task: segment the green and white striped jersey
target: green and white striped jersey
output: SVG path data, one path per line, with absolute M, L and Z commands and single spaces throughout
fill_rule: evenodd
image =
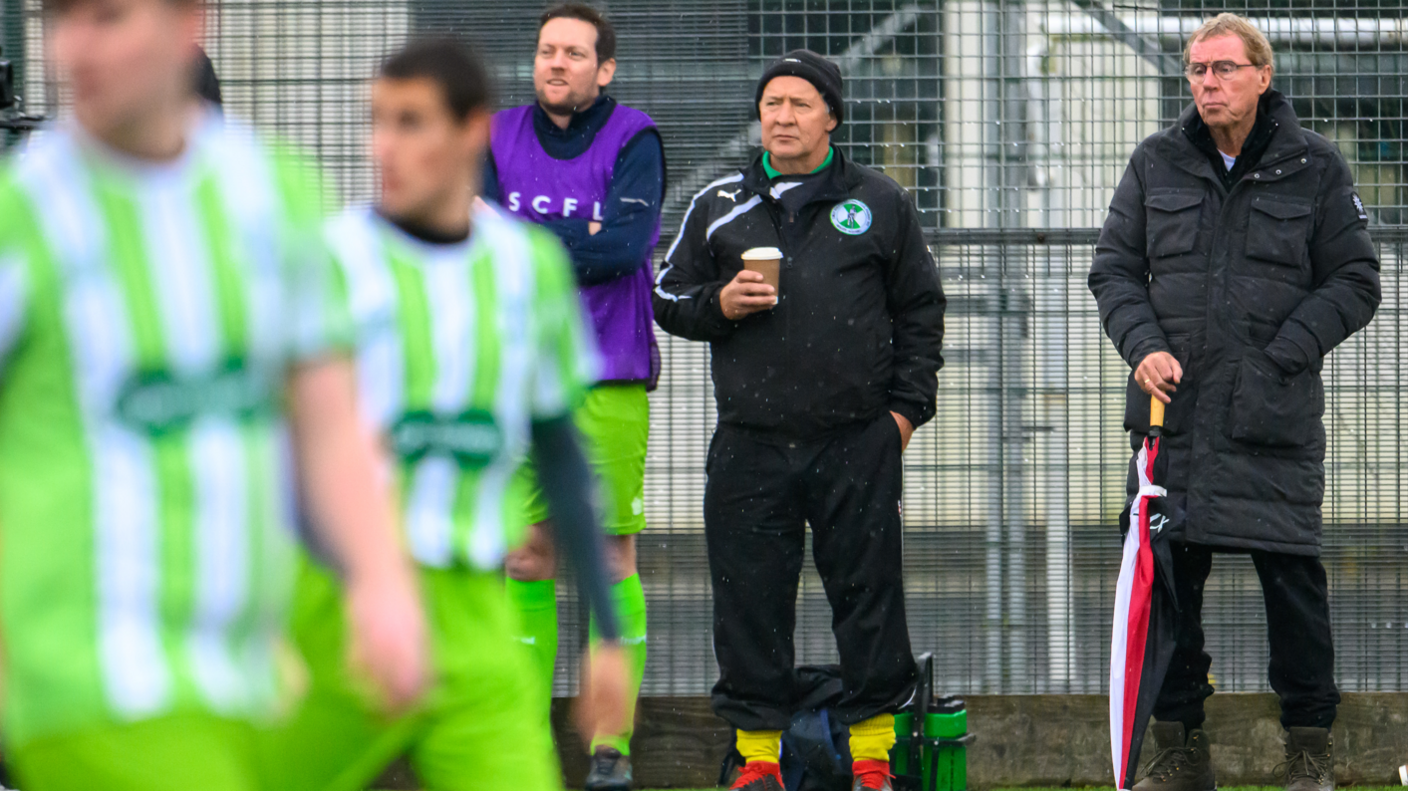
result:
M 162 166 L 128 160 L 70 127 L 46 133 L 9 165 L 0 183 L 0 546 L 0 591 L 5 647 L 5 736 L 11 745 L 55 733 L 185 711 L 257 717 L 277 702 L 274 650 L 282 629 L 294 548 L 283 391 L 291 364 L 346 348 L 348 328 L 320 232 L 325 204 L 312 169 L 256 140 L 251 131 L 209 115 L 193 124 L 184 155 Z
M 474 213 L 472 237 L 459 245 L 430 245 L 411 237 L 367 208 L 350 210 L 329 224 L 327 240 L 341 271 L 358 341 L 358 368 L 361 402 L 372 424 L 382 431 L 396 460 L 404 523 L 411 552 L 421 564 L 441 568 L 462 565 L 480 569 L 496 569 L 521 528 L 521 493 L 511 494 L 511 480 L 529 452 L 531 421 L 565 416 L 580 400 L 600 363 L 584 318 L 566 252 L 551 234 L 485 210 Z

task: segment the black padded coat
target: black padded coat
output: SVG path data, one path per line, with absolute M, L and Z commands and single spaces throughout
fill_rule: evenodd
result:
M 1259 161 L 1235 170 L 1244 174 L 1228 189 L 1190 133 L 1203 122 L 1191 105 L 1175 125 L 1140 143 L 1116 191 L 1100 237 L 1088 281 L 1106 332 L 1133 370 L 1147 354 L 1164 350 L 1178 359 L 1185 372 L 1166 414 L 1166 435 L 1158 471 L 1174 503 L 1185 508 L 1188 520 L 1178 540 L 1225 549 L 1252 549 L 1308 555 L 1319 554 L 1326 443 L 1322 370 L 1324 356 L 1371 320 L 1380 299 L 1378 262 L 1348 164 L 1332 143 L 1300 126 L 1288 100 L 1270 91 L 1260 106 L 1275 125 Z M 1130 375 L 1124 423 L 1137 449 L 1148 430 L 1149 399 Z

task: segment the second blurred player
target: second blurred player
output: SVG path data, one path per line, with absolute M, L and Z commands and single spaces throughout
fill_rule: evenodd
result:
M 559 539 L 576 566 L 608 644 L 593 656 L 586 682 L 586 727 L 618 728 L 623 718 L 625 675 L 589 491 L 591 479 L 569 416 L 591 377 L 595 359 L 563 250 L 550 234 L 471 205 L 489 134 L 489 84 L 483 64 L 460 44 L 442 39 L 415 42 L 386 60 L 372 88 L 372 154 L 382 185 L 377 207 L 351 209 L 328 227 L 328 241 L 339 267 L 358 340 L 358 371 L 363 410 L 389 446 L 409 549 L 417 563 L 430 629 L 435 683 L 417 710 L 394 721 L 384 718 L 345 664 L 345 639 L 334 574 L 307 563 L 295 599 L 294 634 L 311 671 L 311 690 L 293 720 L 267 743 L 272 789 L 362 789 L 393 758 L 406 751 L 423 786 L 432 790 L 502 788 L 541 791 L 561 786 L 549 732 L 536 710 L 528 655 L 514 639 L 515 623 L 498 570 L 520 527 L 507 491 L 514 472 L 532 449 L 546 495 L 559 515 Z

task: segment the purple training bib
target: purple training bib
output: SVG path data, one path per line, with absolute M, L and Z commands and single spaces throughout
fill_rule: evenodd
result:
M 501 111 L 493 117 L 491 143 L 504 208 L 522 219 L 539 223 L 562 217 L 601 221 L 616 161 L 622 148 L 641 131 L 655 127 L 652 120 L 640 111 L 617 105 L 584 154 L 571 160 L 553 159 L 538 141 L 533 125 L 534 104 Z M 661 366 L 653 329 L 653 314 L 650 296 L 653 283 L 651 257 L 660 234 L 659 218 L 640 267 L 632 274 L 608 282 L 580 288 L 583 303 L 595 331 L 603 361 L 602 380 L 646 381 L 653 389 Z

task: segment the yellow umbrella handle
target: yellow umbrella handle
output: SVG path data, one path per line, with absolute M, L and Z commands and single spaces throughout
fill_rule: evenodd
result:
M 1165 404 L 1156 397 L 1151 395 L 1150 400 L 1150 436 L 1159 436 L 1164 422 L 1165 410 Z

